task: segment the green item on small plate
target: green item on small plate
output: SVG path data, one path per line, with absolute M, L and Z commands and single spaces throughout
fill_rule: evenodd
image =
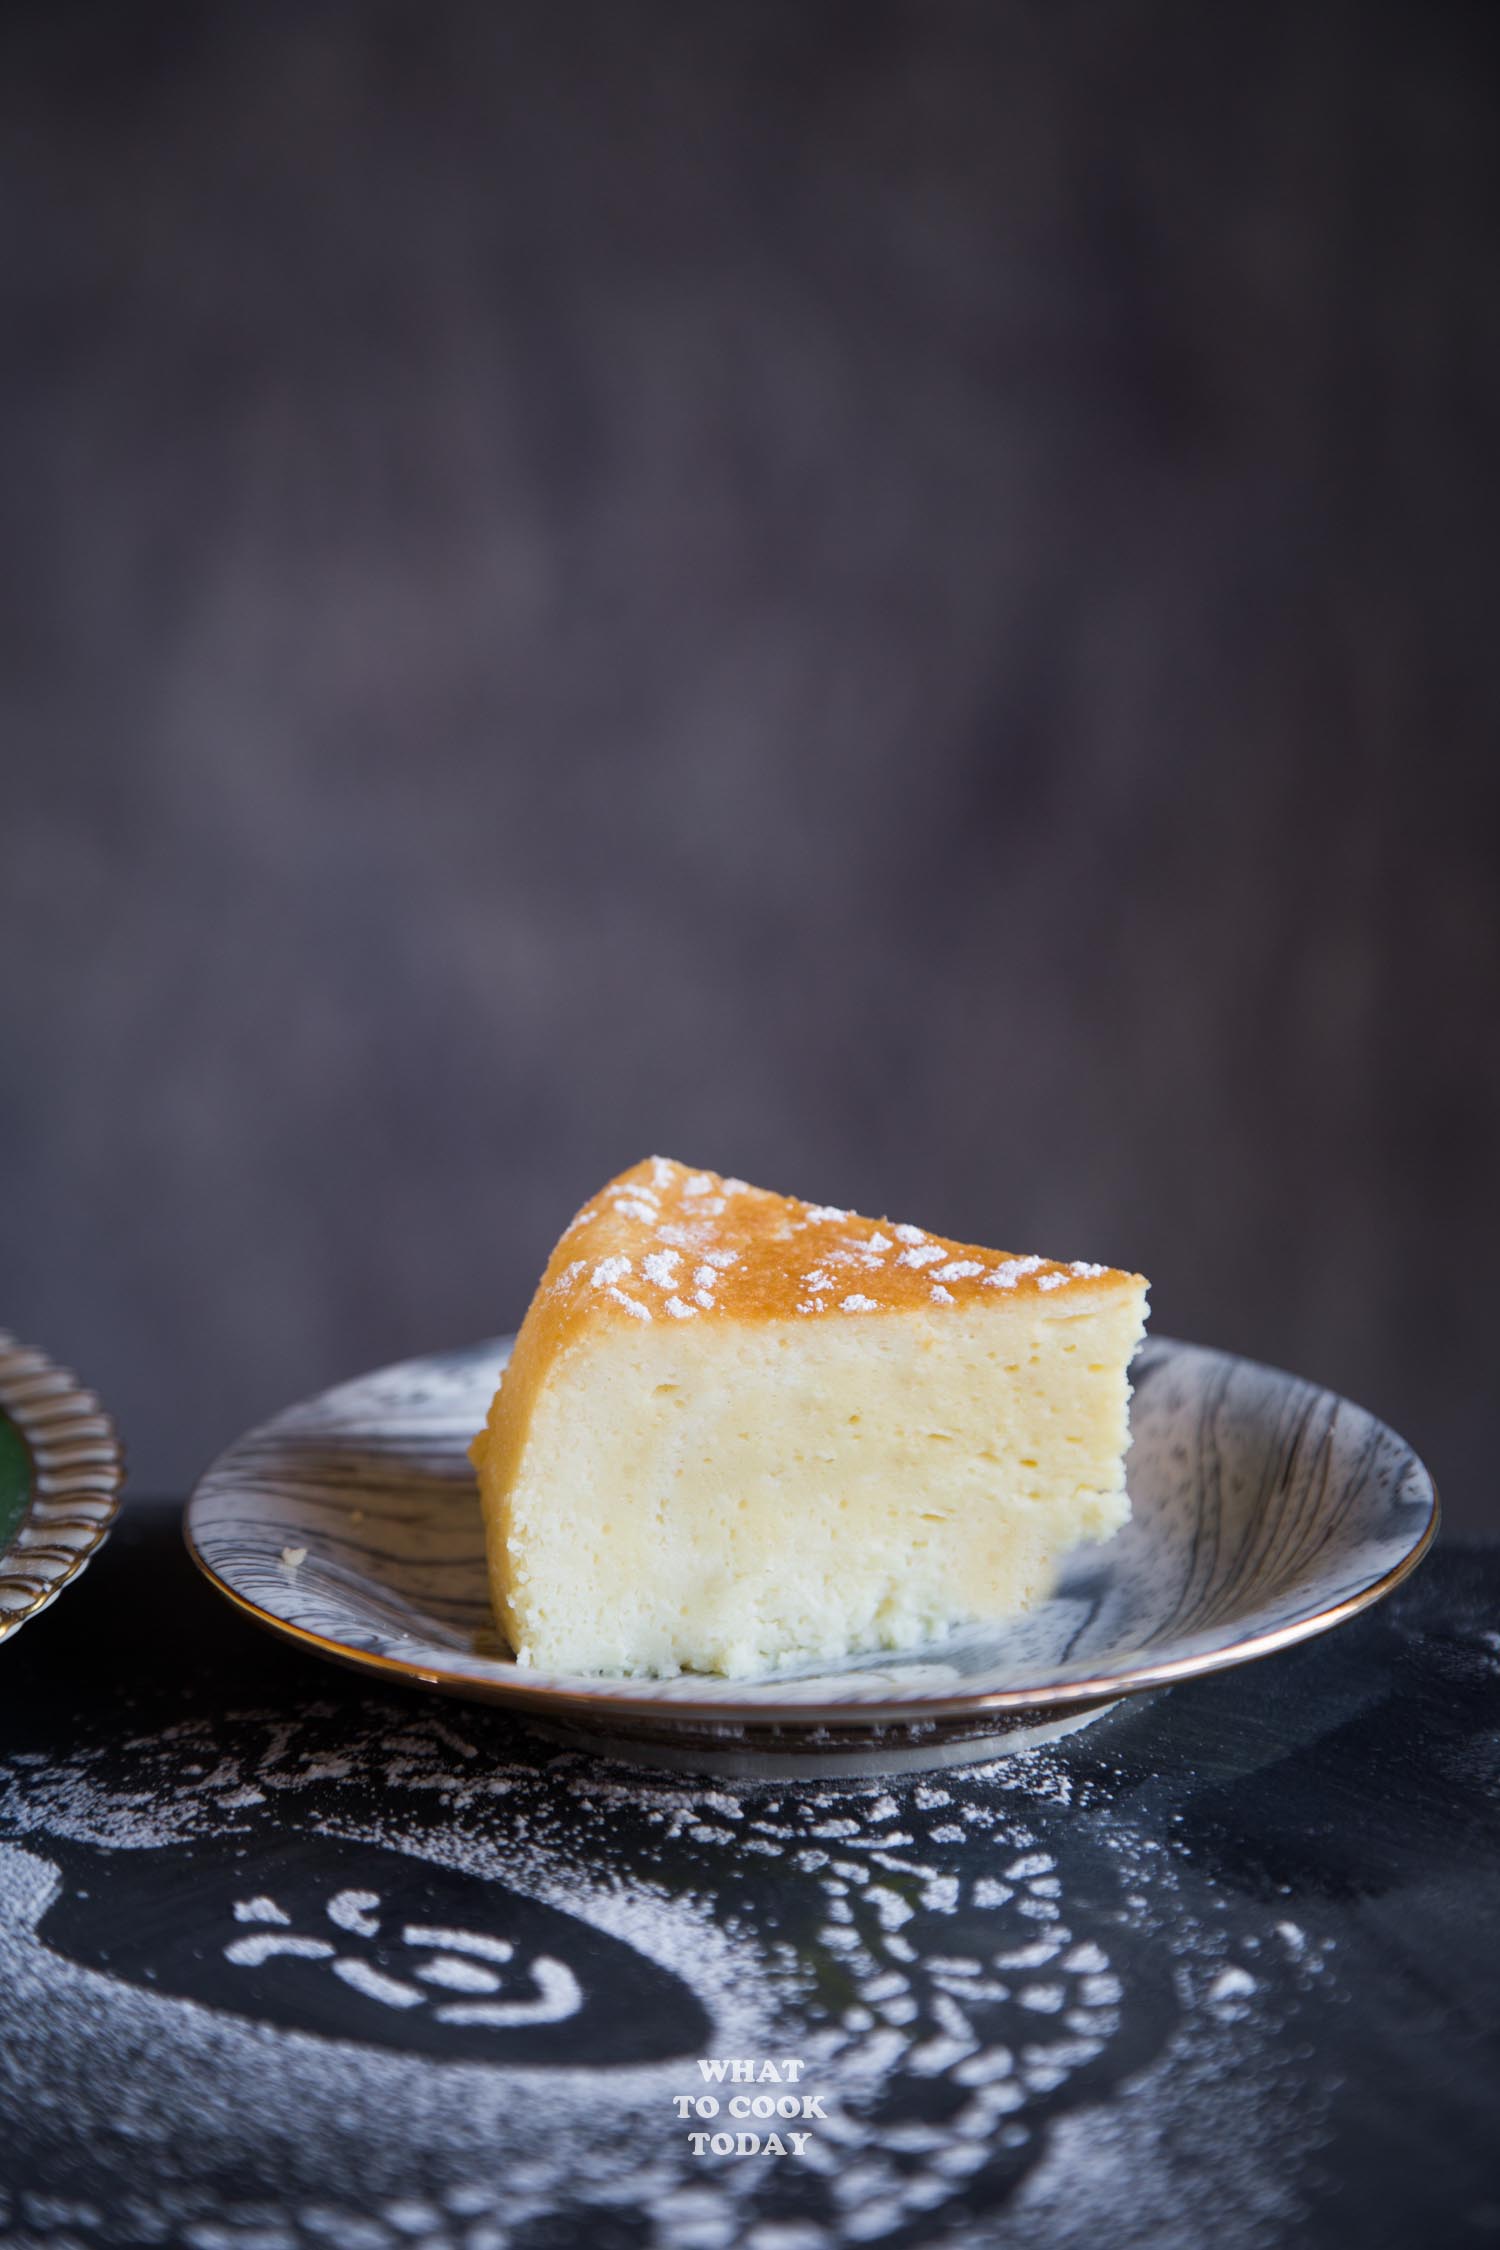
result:
M 32 1487 L 32 1466 L 29 1448 L 19 1429 L 4 1414 L 0 1412 L 0 1550 L 7 1546 L 19 1528 L 29 1505 Z

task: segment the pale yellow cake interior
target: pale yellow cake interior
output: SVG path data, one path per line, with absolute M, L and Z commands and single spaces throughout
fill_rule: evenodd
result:
M 1061 1557 L 1081 1540 L 1106 1538 L 1124 1522 L 1129 1360 L 1144 1326 L 1145 1281 L 1101 1266 L 1009 1257 L 650 1159 L 608 1186 L 579 1215 L 553 1253 L 474 1451 L 483 1501 L 494 1607 L 518 1660 L 556 1673 L 758 1673 L 781 1665 L 933 1641 L 958 1623 L 1007 1616 L 1048 1593 Z

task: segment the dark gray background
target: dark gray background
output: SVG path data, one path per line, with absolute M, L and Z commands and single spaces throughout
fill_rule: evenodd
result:
M 1497 720 L 1500 80 L 1485 6 L 831 4 L 88 7 L 51 3 L 0 22 L 0 204 L 6 236 L 0 407 L 4 509 L 0 1319 L 80 1366 L 117 1409 L 141 1485 L 180 1486 L 245 1422 L 346 1372 L 513 1324 L 560 1225 L 604 1177 L 651 1150 L 1000 1245 L 1136 1263 L 1154 1277 L 1157 1324 L 1288 1364 L 1359 1395 L 1423 1447 L 1460 1522 L 1497 1509 Z

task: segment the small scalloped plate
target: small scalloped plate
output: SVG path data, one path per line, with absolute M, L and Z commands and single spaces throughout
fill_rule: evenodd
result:
M 191 1499 L 184 1528 L 193 1557 L 218 1589 L 259 1623 L 317 1653 L 382 1676 L 469 1698 L 501 1702 L 563 1741 L 652 1764 L 749 1775 L 881 1773 L 966 1762 L 1028 1747 L 1086 1722 L 1118 1698 L 1264 1655 L 1335 1625 L 1390 1591 L 1418 1562 L 1435 1533 L 1438 1503 L 1430 1476 L 1403 1441 L 1362 1409 L 1295 1377 L 1211 1350 L 1159 1339 L 1144 1345 L 1132 1370 L 1131 1522 L 1112 1541 L 1074 1554 L 1052 1599 L 1016 1621 L 965 1628 L 938 1644 L 746 1679 L 574 1677 L 516 1665 L 496 1631 L 488 1604 L 479 1502 L 465 1447 L 485 1416 L 509 1340 L 400 1364 L 339 1387 L 290 1410 L 237 1442 L 207 1473 Z
M 44 1608 L 80 1573 L 106 1536 L 118 1512 L 124 1458 L 112 1423 L 94 1395 L 41 1353 L 0 1330 L 0 1641 Z

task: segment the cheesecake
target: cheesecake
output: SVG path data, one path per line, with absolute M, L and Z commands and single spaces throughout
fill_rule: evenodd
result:
M 1144 1327 L 1146 1281 L 1100 1264 L 1004 1254 L 652 1157 L 610 1182 L 572 1219 L 540 1281 L 471 1456 L 478 1473 L 494 1611 L 518 1663 L 561 1674 L 742 1675 L 931 1643 L 961 1624 L 1007 1617 L 1046 1597 L 1069 1550 L 1111 1536 L 1127 1519 L 1128 1366 Z

